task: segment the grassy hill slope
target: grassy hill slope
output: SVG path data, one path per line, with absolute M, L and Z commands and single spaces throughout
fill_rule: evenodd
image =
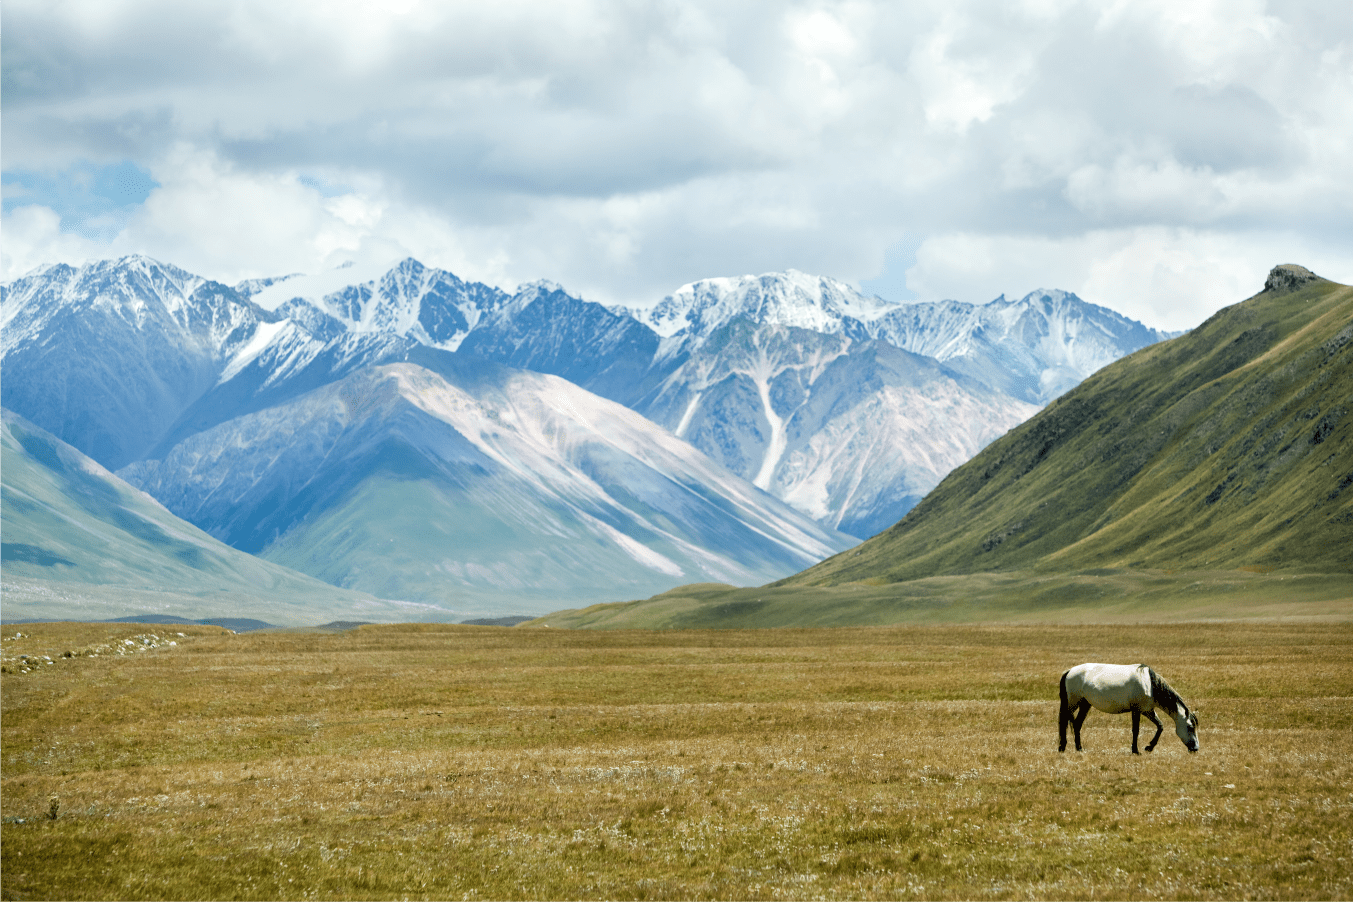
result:
M 340 617 L 383 621 L 424 619 L 427 612 L 334 587 L 227 546 L 180 519 L 73 448 L 15 414 L 5 410 L 0 435 L 0 456 L 4 619 L 83 620 L 149 614 L 185 617 L 249 617 L 280 625 L 312 625 Z
M 557 626 L 731 627 L 1038 619 L 1161 620 L 1239 616 L 1350 617 L 1352 407 L 1351 289 L 1290 266 L 1276 268 L 1262 293 L 1221 311 L 1187 335 L 1140 351 L 1103 369 L 957 469 L 894 527 L 795 576 L 759 589 L 686 586 L 642 602 L 559 613 L 537 621 Z

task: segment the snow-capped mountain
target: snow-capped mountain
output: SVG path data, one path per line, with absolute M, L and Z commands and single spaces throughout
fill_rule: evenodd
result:
M 686 338 L 703 339 L 736 317 L 758 324 L 797 328 L 830 334 L 841 331 L 845 321 L 872 321 L 890 312 L 896 305 L 875 297 L 866 297 L 848 285 L 829 278 L 812 276 L 793 270 L 787 272 L 731 278 L 712 278 L 685 285 L 650 308 L 617 308 L 647 325 L 665 339 L 680 335 Z
M 952 469 L 1098 367 L 1166 336 L 1063 292 L 1036 292 L 1018 302 L 901 304 L 865 297 L 843 282 L 792 272 L 731 279 L 712 279 L 684 286 L 651 308 L 602 308 L 553 289 L 504 305 L 467 338 L 461 348 L 521 367 L 557 374 L 638 410 L 746 478 L 824 523 L 863 538 L 892 524 Z
M 757 581 L 783 575 L 848 542 L 836 528 L 863 538 L 892 524 L 957 465 L 1099 364 L 1163 336 L 1060 291 L 984 305 L 905 305 L 865 297 L 843 283 L 793 272 L 692 283 L 647 310 L 609 309 L 542 281 L 510 293 L 407 260 L 392 266 L 220 285 L 139 256 L 80 267 L 49 267 L 0 288 L 4 404 L 136 482 L 213 535 L 324 579 L 380 592 L 434 596 L 442 586 L 527 600 L 538 590 L 580 599 L 635 596 L 694 579 Z M 519 423 L 501 445 L 473 423 Z M 661 459 L 638 453 L 638 446 L 669 449 Z M 446 400 L 436 411 L 425 408 L 424 394 Z
M 0 288 L 0 357 L 4 369 L 0 403 L 62 439 L 105 466 L 115 468 L 141 457 L 190 403 L 213 385 L 234 355 L 249 344 L 273 317 L 231 288 L 144 257 L 136 256 L 74 268 L 64 265 L 46 267 Z
M 257 304 L 296 321 L 317 337 L 330 338 L 341 332 L 390 334 L 411 338 L 419 343 L 454 351 L 486 315 L 509 303 L 512 297 L 499 289 L 478 283 L 467 283 L 445 270 L 428 268 L 410 257 L 376 277 L 361 279 L 329 292 L 307 292 L 307 279 L 281 279 L 258 290 L 252 297 Z M 338 271 L 319 284 L 332 283 Z
M 1002 296 L 982 306 L 945 300 L 937 303 L 900 305 L 861 325 L 861 332 L 915 353 L 928 355 L 1005 393 L 1036 404 L 1045 404 L 1074 387 L 1095 371 L 1129 353 L 1172 336 L 1060 290 L 1039 289 L 1014 302 Z
M 648 309 L 604 308 L 544 281 L 510 294 L 407 259 L 386 270 L 351 268 L 309 277 L 256 280 L 211 290 L 228 301 L 213 321 L 239 322 L 225 341 L 206 342 L 152 329 L 143 335 L 143 321 L 171 320 L 185 305 L 142 283 L 153 270 L 186 297 L 210 284 L 140 257 L 82 268 L 52 268 L 5 288 L 5 367 L 5 401 L 110 466 L 148 455 L 155 459 L 189 436 L 244 414 L 260 411 L 371 365 L 403 359 L 412 347 L 431 346 L 557 376 L 639 411 L 739 474 L 828 525 L 864 537 L 896 520 L 948 471 L 1045 402 L 1109 361 L 1166 336 L 1063 292 L 1036 292 L 1016 302 L 899 304 L 863 296 L 844 282 L 792 272 L 692 282 Z M 146 361 L 186 353 L 196 368 L 186 379 L 180 365 L 166 387 Z M 82 310 L 114 307 L 116 298 L 143 311 L 90 327 Z M 67 391 L 67 379 L 95 383 L 90 391 Z M 92 354 L 95 330 L 109 346 Z M 34 303 L 56 293 L 65 304 Z
M 824 524 L 864 539 L 895 523 L 952 469 L 1039 409 L 952 372 L 933 359 L 899 349 L 885 342 L 782 326 L 758 326 L 737 317 L 714 331 L 634 407 L 744 477 Z
M 790 574 L 852 543 L 743 481 L 637 413 L 555 377 L 499 366 L 474 358 L 421 347 L 404 362 L 369 367 L 273 406 L 219 424 L 183 439 L 161 458 L 130 464 L 119 475 L 227 543 L 338 585 L 385 596 L 462 605 L 470 597 L 498 597 L 507 608 L 545 612 L 568 602 L 639 598 L 689 581 L 759 583 Z
M 1064 291 L 1040 289 L 1012 302 L 1002 296 L 984 305 L 949 301 L 930 303 L 897 303 L 862 295 L 850 285 L 828 278 L 793 272 L 704 280 L 683 286 L 651 308 L 615 308 L 645 323 L 664 338 L 664 354 L 670 355 L 699 345 L 719 328 L 737 317 L 760 325 L 797 327 L 831 335 L 843 332 L 854 337 L 881 339 L 899 348 L 936 359 L 1007 394 L 1035 404 L 1045 404 L 1108 363 L 1149 344 L 1172 337 Z

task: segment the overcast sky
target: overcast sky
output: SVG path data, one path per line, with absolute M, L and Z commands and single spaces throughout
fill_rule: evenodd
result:
M 1302 2 L 1139 0 L 988 2 L 528 2 L 5 0 L 2 43 L 3 279 L 10 280 L 40 264 L 142 252 L 224 282 L 407 256 L 506 288 L 545 277 L 590 300 L 646 304 L 695 279 L 794 269 L 845 280 L 888 299 L 983 301 L 1057 286 L 1161 328 L 1186 328 L 1258 290 L 1272 264 L 1295 261 L 1338 281 L 1351 282 L 1353 133 L 1350 0 Z

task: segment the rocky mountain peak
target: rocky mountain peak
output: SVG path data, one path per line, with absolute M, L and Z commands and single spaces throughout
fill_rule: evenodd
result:
M 1271 269 L 1264 286 L 1264 291 L 1273 292 L 1288 292 L 1296 290 L 1302 286 L 1320 278 L 1309 270 L 1297 264 L 1281 264 Z
M 899 305 L 874 297 L 866 297 L 847 284 L 825 277 L 813 276 L 794 270 L 783 272 L 707 279 L 684 285 L 652 307 L 624 309 L 624 313 L 642 322 L 665 339 L 681 333 L 696 339 L 704 338 L 735 318 L 742 318 L 757 324 L 803 328 L 826 333 L 840 332 L 846 319 L 861 321 L 876 319 Z

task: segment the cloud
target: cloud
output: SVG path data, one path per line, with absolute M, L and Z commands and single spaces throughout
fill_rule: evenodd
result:
M 3 150 L 7 179 L 70 178 L 80 167 L 135 166 L 159 184 L 102 239 L 107 250 L 142 250 L 218 278 L 314 269 L 344 258 L 403 253 L 506 287 L 544 277 L 604 302 L 651 300 L 694 278 L 791 268 L 866 282 L 899 265 L 899 244 L 919 250 L 905 287 L 918 298 L 957 297 L 992 286 L 956 251 L 963 244 L 1012 269 L 999 292 L 1026 281 L 1025 252 L 1047 269 L 1038 284 L 1123 295 L 1097 272 L 1209 273 L 1226 284 L 1237 261 L 1279 262 L 1290 248 L 1318 255 L 1336 279 L 1351 278 L 1351 15 L 1348 5 L 1221 0 L 1206 3 L 1132 2 L 730 2 L 586 0 L 476 4 L 210 0 L 189 4 L 142 0 L 11 0 L 3 33 Z M 1203 318 L 1217 298 L 1186 278 L 1124 276 L 1164 311 Z M 7 199 L 5 229 L 31 253 L 72 253 L 71 225 L 20 212 Z M 1075 266 L 1058 262 L 1056 249 L 1096 256 Z M 38 192 L 26 202 L 61 212 L 61 203 Z M 4 249 L 6 278 L 20 256 Z
M 3 263 L 0 267 L 0 278 L 8 282 L 44 265 L 61 262 L 77 264 L 101 257 L 108 248 L 107 244 L 86 238 L 74 232 L 62 232 L 60 215 L 48 207 L 29 203 L 5 213 L 0 233 L 3 237 L 0 247 Z
M 917 250 L 915 263 L 907 270 L 908 284 L 923 298 L 953 297 L 974 302 L 987 301 L 1001 294 L 1016 298 L 1039 288 L 1062 288 L 1157 328 L 1176 330 L 1192 328 L 1213 312 L 1259 292 L 1271 267 L 1280 263 L 1297 262 L 1330 279 L 1348 264 L 1348 247 L 1317 244 L 1304 235 L 1287 232 L 1217 233 L 1180 227 L 1145 226 L 1136 228 L 1092 231 L 1062 238 L 955 233 L 927 238 Z

